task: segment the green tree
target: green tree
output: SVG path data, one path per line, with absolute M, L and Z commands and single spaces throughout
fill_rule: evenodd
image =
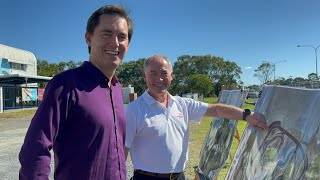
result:
M 293 79 L 293 85 L 296 86 L 301 87 L 305 87 L 305 81 L 306 81 L 308 80 L 301 77 L 296 77 L 294 78 Z
M 298 83 L 301 82 L 307 81 L 307 80 L 301 77 L 295 77 L 294 80 L 294 82 Z
M 123 63 L 117 70 L 116 73 L 119 80 L 124 87 L 130 85 L 134 87 L 135 92 L 139 95 L 141 95 L 145 90 L 147 86 L 146 85 L 144 81 L 144 79 L 143 66 L 146 59 L 144 58 L 142 58 L 135 61 L 131 61 Z
M 240 79 L 240 75 L 242 72 L 240 67 L 236 63 L 229 61 L 224 61 L 223 58 L 207 55 L 203 56 L 199 56 L 181 55 L 174 64 L 173 68 L 174 72 L 174 79 L 171 86 L 170 91 L 174 94 L 181 94 L 190 92 L 188 84 L 188 79 L 190 75 L 195 74 L 199 74 L 206 75 L 210 79 L 212 83 L 214 83 L 216 88 L 219 92 L 223 84 L 225 89 L 233 89 L 237 87 L 237 83 Z
M 289 76 L 289 78 L 285 79 L 285 84 L 289 86 L 294 86 L 294 81 L 292 76 Z
M 53 63 L 48 63 L 48 61 L 44 60 L 37 60 L 37 75 L 41 76 L 45 76 L 52 77 L 59 73 L 69 69 L 73 69 L 83 63 L 81 62 L 77 62 L 77 63 L 71 60 L 67 62 L 61 61 L 63 62 Z M 39 87 L 44 88 L 46 84 L 47 83 L 39 83 Z
M 289 85 L 284 77 L 279 77 L 275 80 L 274 84 L 279 85 Z
M 259 85 L 251 85 L 246 88 L 251 89 L 252 89 L 258 92 L 261 90 L 261 86 Z
M 47 71 L 49 64 L 47 61 L 43 60 L 37 60 L 37 75 L 43 76 L 47 76 L 48 72 L 47 74 Z
M 214 86 L 210 79 L 209 79 L 207 75 L 201 74 L 193 74 L 189 76 L 188 77 L 187 82 L 189 91 L 193 93 L 199 93 L 199 95 L 201 95 L 205 97 L 207 97 L 212 94 L 213 90 L 213 86 Z
M 237 89 L 238 87 L 237 79 L 240 79 L 240 74 L 242 73 L 241 69 L 236 63 L 228 61 L 225 61 L 222 66 L 218 67 L 220 74 L 221 75 L 217 77 L 219 81 L 223 88 L 221 89 Z
M 37 74 L 41 76 L 47 76 L 52 77 L 54 76 L 63 70 L 62 67 L 64 66 L 63 63 L 56 64 L 54 63 L 49 64 L 46 60 L 38 60 L 37 63 L 37 69 L 38 73 Z
M 81 61 L 76 62 L 72 60 L 71 60 L 65 63 L 65 69 L 63 70 L 67 70 L 75 68 L 80 66 L 83 62 Z
M 320 79 L 318 78 L 316 73 L 310 73 L 308 76 L 308 80 L 311 81 L 316 81 Z
M 174 77 L 171 85 L 169 89 L 169 91 L 173 94 L 178 94 L 180 95 L 184 93 L 188 92 L 187 87 L 186 81 L 187 79 L 187 75 L 191 74 L 192 72 L 191 68 L 190 67 L 191 56 L 187 55 L 183 55 L 179 57 L 178 57 L 177 61 L 174 63 L 173 67 Z
M 258 68 L 259 69 L 254 70 L 255 72 L 254 77 L 257 77 L 261 83 L 262 84 L 264 84 L 270 81 L 272 77 L 272 72 L 273 74 L 274 69 L 273 65 L 267 62 L 266 63 L 262 63 Z
M 71 60 L 67 62 L 62 61 L 57 63 L 48 63 L 48 61 L 44 60 L 37 60 L 37 69 L 38 73 L 37 74 L 41 76 L 47 76 L 52 77 L 61 72 L 77 67 L 83 63 L 81 62 L 77 62 L 77 63 Z

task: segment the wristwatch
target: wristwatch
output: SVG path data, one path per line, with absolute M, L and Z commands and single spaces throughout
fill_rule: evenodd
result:
M 246 117 L 251 114 L 251 110 L 249 109 L 244 109 L 242 119 L 246 121 Z

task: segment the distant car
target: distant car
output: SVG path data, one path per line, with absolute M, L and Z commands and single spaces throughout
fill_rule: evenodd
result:
M 258 94 L 259 94 L 257 91 L 253 90 L 249 90 L 247 97 L 247 99 L 254 99 L 258 98 Z

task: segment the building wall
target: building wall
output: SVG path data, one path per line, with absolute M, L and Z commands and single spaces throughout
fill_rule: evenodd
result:
M 16 74 L 27 75 L 36 75 L 35 66 L 35 64 L 24 64 L 22 61 L 21 63 L 11 62 L 4 58 L 1 58 L 0 61 L 0 75 Z
M 16 74 L 27 75 L 37 75 L 37 60 L 34 54 L 28 51 L 23 50 L 4 45 L 0 44 L 0 75 Z
M 0 76 L 13 74 L 26 75 L 37 76 L 37 60 L 34 54 L 28 51 L 0 44 Z M 0 111 L 3 109 L 14 109 L 28 107 L 33 107 L 38 105 L 38 101 L 36 96 L 37 88 L 37 83 L 29 84 L 27 89 L 22 87 L 26 85 L 2 84 L 1 87 L 3 93 L 0 94 L 0 100 L 2 104 L 0 107 Z M 32 93 L 29 99 L 26 95 L 22 93 L 22 90 L 32 92 Z

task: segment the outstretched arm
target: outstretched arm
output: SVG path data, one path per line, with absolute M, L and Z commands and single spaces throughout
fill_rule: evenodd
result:
M 243 109 L 240 108 L 235 106 L 228 105 L 224 104 L 219 103 L 215 104 L 209 104 L 208 107 L 207 112 L 206 110 L 205 116 L 218 117 L 220 117 L 228 119 L 241 120 L 243 115 Z M 251 114 L 246 117 L 246 121 L 253 127 L 259 130 L 269 130 L 269 127 L 267 126 L 265 118 L 263 114 L 255 112 L 251 112 Z

